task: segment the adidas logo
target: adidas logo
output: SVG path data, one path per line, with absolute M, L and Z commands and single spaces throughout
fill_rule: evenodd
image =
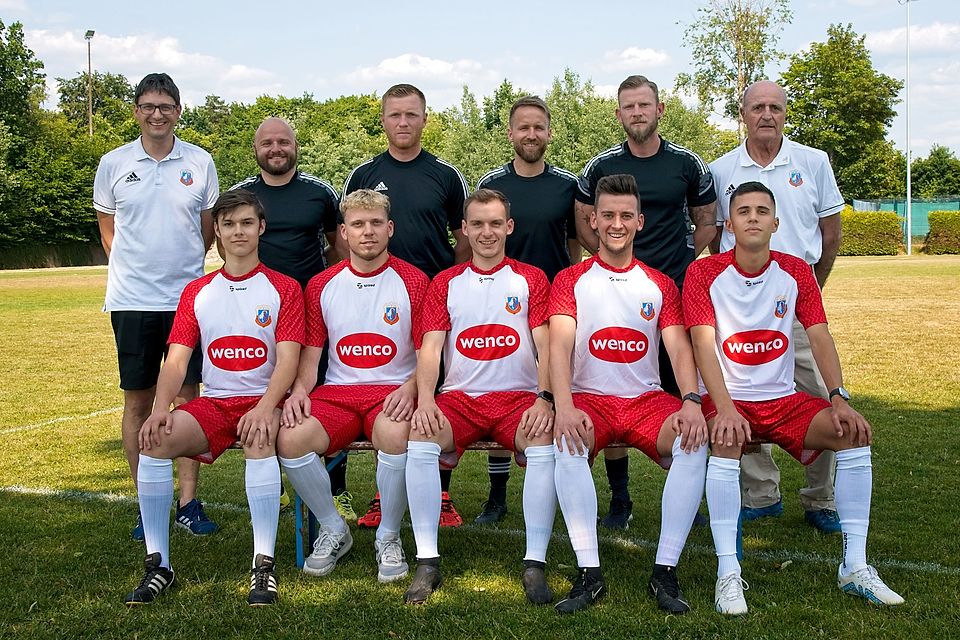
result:
M 373 190 L 379 192 L 388 190 L 388 187 L 383 183 L 385 182 L 380 181 L 374 188 Z
M 137 182 L 141 181 L 139 177 L 137 176 L 135 172 L 131 172 L 125 179 L 125 183 L 130 183 Z
M 724 194 L 729 196 L 729 195 L 733 193 L 736 189 L 736 187 L 732 184 L 730 184 L 726 190 Z

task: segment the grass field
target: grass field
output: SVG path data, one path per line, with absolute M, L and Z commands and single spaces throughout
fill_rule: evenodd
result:
M 960 637 L 960 480 L 960 373 L 960 257 L 841 258 L 824 294 L 854 403 L 875 425 L 873 517 L 868 552 L 888 583 L 908 599 L 903 607 L 882 611 L 838 592 L 834 577 L 841 550 L 839 536 L 821 536 L 803 524 L 796 494 L 801 482 L 800 467 L 782 456 L 786 513 L 780 518 L 746 526 L 744 571 L 750 615 L 726 620 L 711 610 L 716 564 L 708 529 L 695 529 L 680 565 L 681 580 L 695 611 L 681 618 L 662 615 L 645 591 L 658 530 L 662 472 L 639 454 L 631 454 L 631 485 L 636 517 L 625 536 L 602 536 L 601 554 L 611 593 L 600 606 L 571 618 L 526 605 L 519 584 L 523 543 L 520 505 L 521 473 L 512 473 L 509 515 L 499 528 L 443 530 L 440 539 L 446 583 L 426 607 L 412 608 L 400 604 L 406 583 L 385 587 L 376 583 L 371 531 L 355 531 L 355 548 L 328 579 L 310 579 L 295 571 L 292 516 L 283 515 L 278 546 L 281 604 L 252 611 L 245 604 L 251 542 L 239 454 L 232 454 L 201 473 L 201 495 L 223 530 L 212 538 L 195 539 L 175 529 L 171 549 L 181 587 L 151 607 L 127 611 L 121 598 L 142 576 L 142 546 L 128 539 L 136 508 L 119 441 L 120 397 L 109 317 L 100 312 L 106 272 L 101 267 L 0 273 L 0 292 L 8 322 L 0 341 L 0 638 L 271 638 L 276 637 L 379 638 L 676 638 L 714 636 L 737 638 Z M 486 494 L 485 455 L 468 453 L 454 477 L 454 494 L 463 516 L 471 522 Z M 547 572 L 555 591 L 565 593 L 574 562 L 559 514 Z M 359 510 L 373 494 L 371 457 L 352 456 L 348 480 Z M 599 464 L 595 470 L 602 513 L 609 497 Z M 414 553 L 409 527 L 403 535 L 408 558 Z

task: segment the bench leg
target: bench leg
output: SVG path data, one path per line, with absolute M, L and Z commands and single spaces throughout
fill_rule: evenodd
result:
M 318 524 L 315 516 L 302 501 L 298 494 L 295 499 L 295 534 L 296 556 L 296 566 L 302 569 L 306 557 L 312 548 L 313 543 L 316 539 L 318 534 Z M 338 465 L 349 454 L 345 450 L 340 452 L 326 464 L 328 472 Z

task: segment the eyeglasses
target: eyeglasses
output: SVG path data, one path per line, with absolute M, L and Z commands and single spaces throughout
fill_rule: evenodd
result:
M 158 108 L 162 115 L 170 115 L 174 113 L 177 108 L 177 105 L 168 103 L 162 104 L 143 103 L 136 106 L 143 113 L 147 115 L 152 115 Z

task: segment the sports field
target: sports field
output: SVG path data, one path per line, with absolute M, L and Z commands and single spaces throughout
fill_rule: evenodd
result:
M 202 469 L 200 494 L 222 532 L 200 540 L 175 529 L 171 553 L 181 587 L 149 607 L 127 610 L 121 599 L 142 577 L 143 547 L 128 538 L 137 511 L 119 441 L 120 395 L 109 318 L 100 312 L 105 282 L 104 268 L 0 272 L 0 292 L 6 321 L 0 347 L 0 638 L 438 638 L 677 638 L 715 636 L 734 638 L 960 638 L 960 379 L 960 257 L 840 258 L 824 295 L 854 403 L 874 424 L 874 495 L 868 554 L 888 584 L 908 600 L 904 606 L 883 611 L 839 592 L 834 578 L 841 553 L 839 536 L 821 536 L 805 525 L 795 495 L 801 481 L 800 467 L 782 456 L 786 513 L 780 518 L 746 525 L 744 572 L 750 613 L 741 619 L 723 619 L 712 607 L 716 565 L 708 528 L 694 529 L 678 573 L 694 611 L 680 618 L 663 615 L 645 591 L 658 532 L 660 491 L 665 474 L 638 453 L 630 456 L 635 520 L 624 536 L 601 535 L 601 555 L 610 593 L 601 605 L 570 618 L 526 605 L 519 583 L 523 545 L 520 505 L 521 472 L 512 472 L 509 514 L 499 528 L 442 530 L 440 542 L 446 584 L 425 607 L 413 608 L 401 604 L 405 582 L 386 587 L 376 583 L 371 531 L 354 531 L 354 549 L 328 579 L 302 577 L 294 567 L 293 522 L 289 511 L 282 516 L 278 550 L 280 605 L 256 610 L 246 606 L 251 546 L 240 453 L 228 453 L 218 464 Z M 453 479 L 453 496 L 468 523 L 478 513 L 486 492 L 485 455 L 468 453 Z M 555 592 L 567 592 L 574 563 L 559 513 L 547 571 Z M 370 455 L 350 458 L 349 484 L 359 511 L 373 493 Z M 599 464 L 595 470 L 602 514 L 609 497 Z M 408 557 L 415 551 L 409 527 L 403 536 Z

